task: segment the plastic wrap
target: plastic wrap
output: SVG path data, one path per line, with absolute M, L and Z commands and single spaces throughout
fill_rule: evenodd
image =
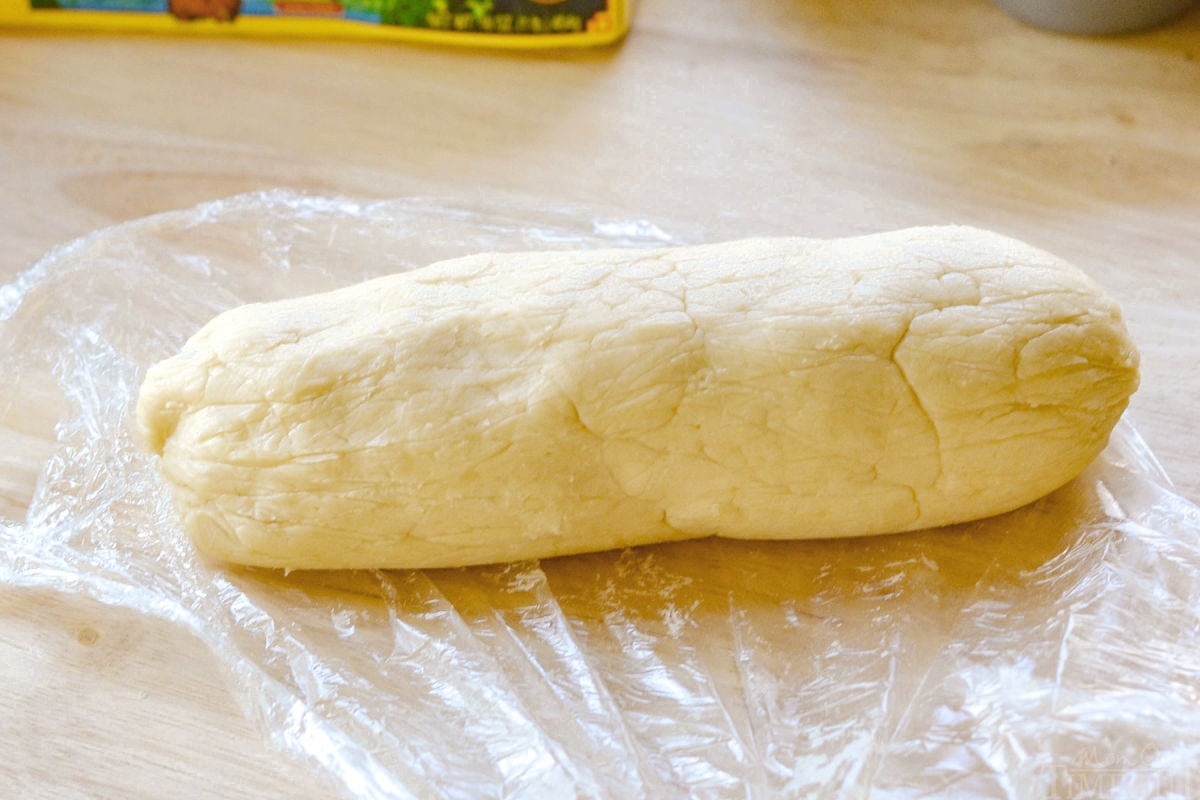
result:
M 281 750 L 331 777 L 349 797 L 1048 797 L 1195 797 L 1200 789 L 1200 510 L 1178 497 L 1131 425 L 1123 421 L 1103 457 L 1076 481 L 1040 502 L 1000 518 L 933 531 L 857 540 L 760 543 L 706 540 L 511 565 L 437 571 L 295 573 L 227 568 L 200 560 L 181 534 L 153 462 L 133 439 L 131 413 L 141 374 L 214 314 L 238 303 L 308 293 L 474 251 L 671 242 L 654 224 L 524 208 L 484 209 L 414 200 L 365 203 L 273 193 L 245 196 L 121 225 L 63 247 L 0 290 L 0 358 L 8 389 L 0 403 L 0 485 L 27 510 L 24 520 L 0 519 L 0 581 L 79 593 L 179 622 L 201 638 L 226 665 L 245 710 Z

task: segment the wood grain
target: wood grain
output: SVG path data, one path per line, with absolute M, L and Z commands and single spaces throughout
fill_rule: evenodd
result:
M 990 227 L 1058 252 L 1088 270 L 1122 300 L 1143 355 L 1143 384 L 1130 414 L 1185 496 L 1200 500 L 1200 422 L 1197 417 L 1200 293 L 1200 10 L 1162 31 L 1100 39 L 1053 35 L 1021 25 L 982 0 L 823 2 L 644 0 L 625 44 L 603 52 L 520 55 L 383 44 L 4 34 L 0 42 L 0 279 L 8 279 L 57 244 L 115 222 L 236 193 L 279 186 L 374 197 L 416 194 L 529 198 L 587 205 L 719 235 L 783 232 L 827 237 L 951 220 Z M 329 789 L 273 752 L 237 710 L 215 663 L 198 642 L 173 627 L 78 599 L 6 589 L 0 602 L 0 796 L 119 798 L 236 796 L 267 798 L 327 797 Z M 4 514 L 17 513 L 38 458 L 17 433 L 5 440 Z

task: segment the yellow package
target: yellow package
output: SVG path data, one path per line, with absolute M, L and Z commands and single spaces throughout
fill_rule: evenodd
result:
M 0 25 L 14 27 L 285 36 L 383 38 L 517 48 L 601 45 L 617 41 L 628 29 L 628 0 L 0 0 Z

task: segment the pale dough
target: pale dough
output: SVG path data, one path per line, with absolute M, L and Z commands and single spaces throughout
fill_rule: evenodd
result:
M 1017 508 L 1070 481 L 1100 452 L 1137 383 L 1137 357 L 1115 304 L 1075 267 L 1021 242 L 971 228 L 941 226 L 837 240 L 766 239 L 659 250 L 486 254 L 449 261 L 317 296 L 241 307 L 218 316 L 145 377 L 137 409 L 141 431 L 171 486 L 186 529 L 202 552 L 233 562 L 290 568 L 437 567 L 522 559 L 713 535 L 740 538 L 816 538 L 896 532 L 974 519 Z

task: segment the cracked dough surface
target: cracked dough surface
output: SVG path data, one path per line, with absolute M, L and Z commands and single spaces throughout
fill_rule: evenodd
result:
M 657 250 L 487 254 L 463 258 L 316 296 L 237 308 L 217 317 L 145 377 L 136 413 L 145 442 L 157 454 L 187 530 L 200 550 L 231 562 L 288 568 L 433 567 L 504 561 L 711 535 L 745 538 L 813 538 L 898 532 L 979 518 L 1017 508 L 1070 481 L 1098 454 L 1137 384 L 1137 356 L 1116 306 L 1083 273 L 1045 252 L 995 234 L 964 227 L 938 227 L 835 240 L 765 239 Z

